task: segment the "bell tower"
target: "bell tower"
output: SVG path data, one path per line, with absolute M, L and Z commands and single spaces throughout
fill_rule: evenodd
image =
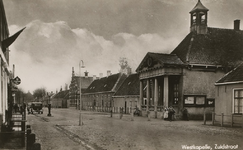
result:
M 194 8 L 190 11 L 191 17 L 191 22 L 190 31 L 192 32 L 196 32 L 198 34 L 206 34 L 207 32 L 207 18 L 208 20 L 207 15 L 208 17 L 207 12 L 210 10 L 208 9 L 204 6 L 203 5 L 200 0 L 198 0 L 198 2 Z

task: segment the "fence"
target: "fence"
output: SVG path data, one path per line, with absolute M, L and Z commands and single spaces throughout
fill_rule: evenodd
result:
M 105 112 L 111 112 L 111 109 L 113 113 L 120 113 L 120 111 L 122 107 L 114 107 L 102 106 L 104 107 L 100 106 L 94 106 L 96 107 L 90 106 L 84 106 L 84 108 L 82 109 L 90 111 Z M 132 111 L 133 108 L 133 112 L 135 108 L 129 107 L 124 108 L 123 106 L 123 113 L 126 114 L 130 114 Z
M 237 126 L 237 125 L 242 127 L 243 129 L 243 115 L 233 114 L 227 115 L 223 114 L 225 113 L 217 114 L 214 112 L 212 112 L 212 125 L 219 124 L 223 127 L 223 126 L 230 125 L 231 127 L 236 126 Z M 204 126 L 206 123 L 206 115 L 204 111 Z M 219 122 L 216 118 L 216 117 L 219 118 Z M 227 120 L 226 118 L 227 116 Z M 239 119 L 236 119 L 237 118 Z M 237 121 L 239 122 L 236 122 Z

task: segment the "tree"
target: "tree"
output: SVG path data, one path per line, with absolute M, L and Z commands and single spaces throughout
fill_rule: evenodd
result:
M 26 103 L 31 102 L 34 98 L 32 94 L 28 91 L 28 93 L 25 93 L 24 96 L 24 100 Z
M 121 59 L 120 57 L 119 63 L 120 67 L 120 71 L 118 72 L 125 73 L 127 68 L 128 67 L 129 67 L 128 63 L 127 58 L 123 57 Z
M 121 57 L 119 61 L 120 68 L 119 72 L 121 73 L 128 74 L 129 72 L 130 70 L 131 72 L 131 69 L 128 63 L 127 58 L 123 57 Z
M 33 94 L 34 98 L 38 100 L 39 102 L 40 100 L 41 99 L 46 95 L 46 89 L 44 88 L 39 88 L 35 90 L 34 89 Z

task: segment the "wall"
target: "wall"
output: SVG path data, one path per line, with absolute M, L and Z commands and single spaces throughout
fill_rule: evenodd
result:
M 91 104 L 92 107 L 95 99 L 96 106 L 100 106 L 98 107 L 102 106 L 102 99 L 103 101 L 103 106 L 106 107 L 110 107 L 111 102 L 112 98 L 112 95 L 115 93 L 112 92 L 108 93 L 103 93 L 87 94 L 82 94 L 82 100 L 84 107 L 85 107 Z
M 215 90 L 214 83 L 222 77 L 223 77 L 225 73 L 221 71 L 212 72 L 200 71 L 196 71 L 192 70 L 184 69 L 183 78 L 183 93 L 184 95 L 189 94 L 206 94 L 207 96 L 207 98 L 215 98 Z
M 123 107 L 124 109 L 124 113 L 128 114 L 132 112 L 130 111 L 135 111 L 135 108 L 139 106 L 138 105 L 139 95 L 135 96 L 131 96 L 121 97 L 113 97 L 114 104 L 113 106 L 116 111 L 114 112 L 120 112 L 120 108 Z M 125 106 L 125 101 L 126 103 L 126 109 Z
M 207 71 L 191 70 L 185 69 L 183 70 L 183 74 L 182 85 L 183 83 L 182 90 L 181 101 L 182 103 L 181 108 L 183 108 L 184 106 L 183 102 L 184 98 L 184 95 L 206 95 L 206 99 L 209 98 L 215 99 L 215 88 L 214 83 L 222 77 L 225 73 L 222 71 L 217 71 L 213 72 L 211 71 Z M 185 107 L 188 110 L 189 114 L 189 119 L 198 120 L 199 120 L 203 119 L 204 109 L 206 112 L 207 117 L 209 120 L 212 116 L 212 112 L 214 111 L 214 107 L 201 106 L 201 107 L 195 106 L 197 107 Z
M 54 108 L 67 108 L 63 106 L 63 101 L 67 101 L 65 99 L 61 98 L 54 98 L 52 99 L 51 100 L 51 106 Z
M 114 107 L 125 107 L 125 102 L 127 102 L 127 107 L 135 107 L 137 106 L 138 108 L 138 104 L 139 96 L 133 96 L 129 97 L 125 97 L 127 98 L 123 97 L 113 97 L 114 105 Z M 133 103 L 130 102 L 133 101 Z
M 221 115 L 221 113 L 225 113 L 223 114 L 226 115 L 231 115 L 233 111 L 233 89 L 239 88 L 243 88 L 243 84 L 233 84 L 229 85 L 223 85 L 215 86 L 216 93 L 215 96 L 215 111 L 216 115 Z M 235 117 L 233 122 L 240 123 L 242 122 L 242 117 Z M 231 122 L 231 117 L 229 116 L 228 117 L 224 117 L 224 121 L 227 122 Z M 216 121 L 220 121 L 221 120 L 220 116 L 217 116 L 215 117 Z

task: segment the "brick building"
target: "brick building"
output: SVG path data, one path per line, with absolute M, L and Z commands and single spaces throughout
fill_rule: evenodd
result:
M 113 103 L 112 97 L 121 85 L 127 76 L 127 75 L 122 73 L 112 74 L 112 76 L 109 70 L 106 77 L 104 77 L 94 80 L 86 90 L 82 94 L 82 103 L 83 101 L 82 107 L 83 105 L 85 109 L 89 109 L 91 108 L 100 111 L 109 111 L 114 104 Z
M 85 91 L 89 86 L 92 82 L 93 81 L 93 77 L 90 77 L 89 78 L 87 70 L 85 73 L 85 76 L 75 75 L 75 72 L 73 67 L 72 70 L 72 75 L 71 82 L 69 88 L 69 99 L 67 103 L 70 104 L 66 107 L 74 107 L 79 108 L 78 105 L 79 107 L 80 93 L 80 79 L 81 81 L 81 91 L 82 93 L 85 92 Z

